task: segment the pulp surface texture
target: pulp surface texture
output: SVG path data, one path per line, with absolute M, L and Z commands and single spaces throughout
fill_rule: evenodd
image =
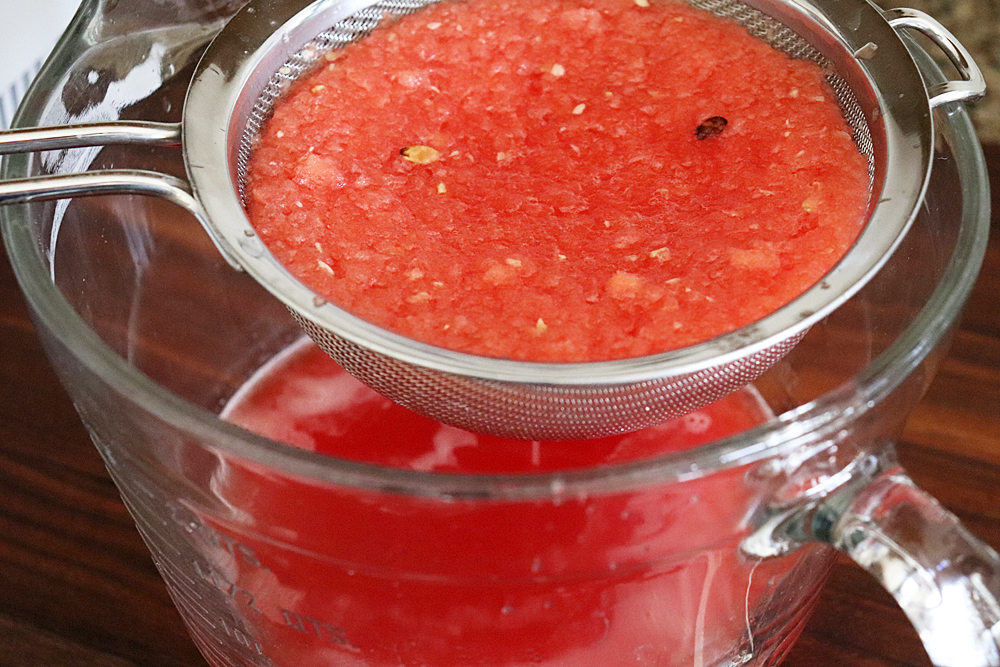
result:
M 869 195 L 867 169 L 819 67 L 778 52 L 734 23 L 681 4 L 624 0 L 479 1 L 434 4 L 328 56 L 329 64 L 305 79 L 277 107 L 255 151 L 248 177 L 248 208 L 253 224 L 276 257 L 317 292 L 363 319 L 433 345 L 486 356 L 544 361 L 589 361 L 640 356 L 690 345 L 759 320 L 815 284 L 844 254 L 860 232 Z

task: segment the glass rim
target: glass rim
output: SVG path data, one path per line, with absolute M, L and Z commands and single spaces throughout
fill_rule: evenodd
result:
M 134 368 L 102 341 L 69 304 L 51 279 L 33 233 L 28 205 L 4 206 L 0 220 L 10 262 L 36 322 L 51 335 L 82 365 L 128 400 L 173 427 L 196 438 L 202 446 L 318 482 L 445 499 L 525 499 L 615 492 L 643 485 L 681 482 L 779 455 L 801 445 L 826 440 L 872 408 L 899 386 L 943 339 L 958 316 L 975 281 L 985 253 L 989 223 L 990 203 L 985 161 L 969 117 L 962 103 L 949 103 L 937 109 L 937 132 L 945 135 L 955 155 L 962 189 L 963 213 L 954 251 L 930 298 L 907 327 L 890 346 L 852 378 L 818 398 L 747 431 L 693 449 L 643 460 L 578 470 L 518 474 L 468 474 L 404 470 L 338 458 L 279 443 L 219 419 L 215 413 L 186 401 Z M 45 68 L 24 100 L 12 126 L 33 126 L 39 121 L 40 99 L 58 87 L 43 85 L 50 68 Z M 27 159 L 4 158 L 2 173 L 4 180 L 27 176 Z

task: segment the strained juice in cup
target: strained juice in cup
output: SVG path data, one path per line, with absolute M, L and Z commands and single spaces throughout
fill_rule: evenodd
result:
M 266 484 L 251 465 L 234 463 L 213 481 L 214 491 L 235 507 L 251 509 L 265 538 L 220 523 L 214 529 L 236 538 L 244 551 L 224 551 L 216 569 L 227 573 L 235 590 L 256 592 L 243 615 L 246 631 L 278 664 L 325 665 L 335 658 L 356 665 L 624 665 L 654 664 L 658 655 L 689 651 L 699 665 L 714 665 L 751 646 L 734 645 L 733 636 L 748 636 L 758 602 L 771 594 L 790 562 L 764 564 L 742 557 L 734 544 L 703 545 L 704 536 L 716 520 L 746 503 L 750 491 L 736 473 L 727 483 L 700 484 L 696 474 L 682 487 L 538 500 L 514 498 L 490 501 L 456 498 L 451 502 L 373 491 Z M 684 417 L 638 432 L 587 441 L 520 441 L 469 432 L 430 420 L 395 404 L 352 377 L 306 339 L 284 351 L 256 374 L 228 405 L 223 417 L 249 429 L 295 446 L 357 462 L 413 471 L 520 476 L 625 464 L 695 447 L 753 427 L 772 416 L 755 391 L 748 388 Z

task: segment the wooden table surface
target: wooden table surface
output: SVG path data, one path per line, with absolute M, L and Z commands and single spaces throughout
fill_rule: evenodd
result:
M 0 262 L 0 667 L 206 667 L 190 640 L 142 543 L 71 404 L 43 355 L 5 255 Z M 996 224 L 983 271 L 948 358 L 925 399 L 913 415 L 898 451 L 913 478 L 957 514 L 975 534 L 1000 549 L 1000 233 Z M 808 628 L 784 664 L 788 667 L 898 667 L 930 665 L 914 631 L 888 594 L 849 560 L 839 559 Z M 1000 193 L 1000 146 L 986 147 L 994 193 Z M 994 220 L 1000 219 L 1000 195 L 993 194 Z

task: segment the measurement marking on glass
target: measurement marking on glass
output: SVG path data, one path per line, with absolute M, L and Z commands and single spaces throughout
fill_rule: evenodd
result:
M 361 650 L 351 644 L 347 638 L 345 630 L 342 628 L 311 617 L 302 615 L 287 609 L 282 609 L 282 614 L 288 627 L 301 633 L 314 634 L 318 637 L 333 644 L 357 651 Z

